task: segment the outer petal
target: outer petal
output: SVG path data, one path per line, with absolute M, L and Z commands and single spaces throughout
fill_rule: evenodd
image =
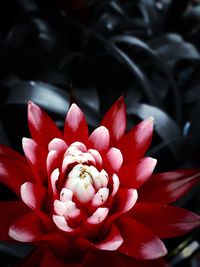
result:
M 87 123 L 85 119 L 84 115 L 77 105 L 76 104 L 72 104 L 67 114 L 65 122 L 64 131 L 64 137 L 68 145 L 69 145 L 73 142 L 78 141 L 85 143 L 88 139 L 88 130 Z
M 154 169 L 157 162 L 157 160 L 149 157 L 144 157 L 146 158 L 142 158 L 136 165 L 134 162 L 130 164 L 123 166 L 120 170 L 118 174 L 118 175 L 120 178 L 120 184 L 123 186 L 131 188 L 135 188 L 137 189 L 139 187 L 148 180 L 152 173 Z
M 110 137 L 109 132 L 107 128 L 103 126 L 101 126 L 99 127 L 93 131 L 89 138 L 88 143 L 88 147 L 94 148 L 95 149 L 101 153 L 107 151 L 109 147 L 110 139 Z
M 156 236 L 147 229 L 141 224 L 134 220 L 124 217 L 119 219 L 119 221 L 118 226 L 123 237 L 124 242 L 123 243 L 119 250 L 123 253 L 130 256 L 135 257 L 139 259 L 150 260 L 159 258 L 165 255 L 166 255 L 167 251 L 162 241 Z
M 200 225 L 200 217 L 197 215 L 184 209 L 172 206 L 163 206 L 155 204 L 144 204 L 136 204 L 133 211 L 130 212 L 135 219 L 141 223 L 145 225 L 153 232 L 157 235 L 162 238 L 167 238 L 182 235 L 196 227 Z
M 107 171 L 108 169 L 111 173 L 115 173 L 118 172 L 122 165 L 123 161 L 123 157 L 119 149 L 112 147 L 112 149 L 111 147 L 105 156 L 104 160 L 104 164 Z
M 84 262 L 83 267 L 101 267 L 105 265 L 106 263 L 106 266 L 110 266 L 123 267 L 123 266 L 130 267 L 169 267 L 165 261 L 161 259 L 156 260 L 144 261 L 137 260 L 117 252 L 118 251 L 111 252 L 110 250 L 109 252 L 103 251 L 99 251 L 97 252 L 88 253 L 88 254 Z
M 33 172 L 35 177 L 38 184 L 40 184 L 44 183 L 47 175 L 46 168 L 46 159 L 45 161 L 46 154 L 40 148 L 38 144 L 32 139 L 27 138 L 23 138 L 22 143 L 24 152 L 26 157 L 29 161 Z
M 18 218 L 24 215 L 29 212 L 29 209 L 25 206 L 23 202 L 19 201 L 1 201 L 0 204 L 0 209 L 2 212 L 1 218 L 0 221 L 0 238 L 3 239 L 10 239 L 9 235 L 8 237 L 9 226 L 15 222 Z
M 62 136 L 59 130 L 53 121 L 45 112 L 40 109 L 40 107 L 34 104 L 30 101 L 28 107 L 28 123 L 32 138 L 42 147 L 46 150 L 47 150 L 49 142 L 53 139 L 57 137 L 62 139 Z
M 21 186 L 21 195 L 23 202 L 31 208 L 34 209 L 39 210 L 42 208 L 43 202 L 45 198 L 46 193 L 46 189 L 43 187 L 37 185 L 33 183 L 27 182 Z
M 5 184 L 10 188 L 18 195 L 19 195 L 21 184 L 26 181 L 30 181 L 33 180 L 33 174 L 31 169 L 26 159 L 16 152 L 11 149 L 1 145 L 0 148 L 0 182 L 1 182 Z
M 101 250 L 114 251 L 118 249 L 121 245 L 123 242 L 123 240 L 119 231 L 115 225 L 113 224 L 109 233 L 106 238 L 102 241 L 96 243 L 92 243 L 89 241 L 83 238 L 77 239 L 77 244 L 79 245 L 80 249 L 96 249 L 94 248 Z
M 144 154 L 148 148 L 151 142 L 153 130 L 153 120 L 152 118 L 148 118 L 140 123 L 135 127 L 125 136 L 124 136 L 119 145 L 120 151 L 121 149 L 123 156 L 124 154 L 124 162 L 136 161 L 140 159 Z
M 65 263 L 59 258 L 54 255 L 48 250 L 46 250 L 43 258 L 40 265 L 38 266 L 43 267 L 66 267 L 66 264 L 66 263 Z M 71 263 L 69 266 L 67 263 L 67 267 L 68 266 L 70 267 Z M 76 267 L 76 265 L 74 266 Z
M 196 184 L 200 181 L 200 169 L 193 170 L 180 170 L 176 171 L 157 174 L 153 175 L 146 183 L 142 184 L 144 185 L 140 188 L 139 193 L 140 196 L 139 201 L 141 202 L 160 203 L 165 204 L 176 201 L 176 200 L 182 196 L 188 191 Z
M 37 216 L 35 212 L 32 212 L 18 219 L 15 223 L 10 226 L 9 231 L 9 235 L 11 238 L 21 242 L 32 242 L 38 240 L 42 233 L 42 228 L 39 217 Z
M 111 145 L 114 145 L 124 134 L 126 126 L 126 110 L 124 100 L 121 96 L 109 110 L 106 114 L 101 123 L 101 125 L 105 126 L 109 131 L 110 133 L 111 141 Z

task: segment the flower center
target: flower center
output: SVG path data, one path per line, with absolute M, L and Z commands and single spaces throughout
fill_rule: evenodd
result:
M 98 171 L 94 166 L 90 166 L 82 164 L 76 164 L 69 173 L 64 187 L 72 191 L 73 193 L 81 203 L 85 203 L 91 200 L 99 189 L 107 187 L 108 183 L 108 176 L 105 170 Z

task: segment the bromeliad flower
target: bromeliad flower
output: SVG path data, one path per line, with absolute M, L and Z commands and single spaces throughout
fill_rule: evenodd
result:
M 165 266 L 165 262 L 161 258 L 168 252 L 160 238 L 168 238 L 183 234 L 200 224 L 200 218 L 196 215 L 183 209 L 168 205 L 180 197 L 198 181 L 200 176 L 197 170 L 184 170 L 152 175 L 157 160 L 143 156 L 151 141 L 153 126 L 153 118 L 148 118 L 139 124 L 129 132 L 125 134 L 126 122 L 125 102 L 121 97 L 111 108 L 105 116 L 100 126 L 89 135 L 86 121 L 82 112 L 76 105 L 72 104 L 67 114 L 63 134 L 59 130 L 49 116 L 37 106 L 30 102 L 28 106 L 28 123 L 32 139 L 24 138 L 23 143 L 24 157 L 4 146 L 0 146 L 0 180 L 14 191 L 19 197 L 20 201 L 1 202 L 0 206 L 2 213 L 0 225 L 0 234 L 3 239 L 34 243 L 36 247 L 35 252 L 31 254 L 21 266 L 69 266 L 80 267 L 101 266 L 106 263 L 115 266 L 158 266 Z

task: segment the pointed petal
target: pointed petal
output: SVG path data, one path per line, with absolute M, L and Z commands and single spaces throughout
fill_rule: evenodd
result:
M 46 153 L 43 152 L 43 150 L 41 150 L 38 144 L 32 139 L 27 138 L 23 138 L 22 140 L 22 144 L 24 152 L 26 157 L 30 163 L 35 178 L 38 184 L 42 184 L 45 182 L 47 174 L 46 171 Z
M 148 228 L 157 235 L 162 238 L 167 238 L 182 235 L 186 233 L 196 227 L 200 225 L 200 217 L 197 215 L 184 209 L 172 206 L 163 206 L 156 204 L 145 204 L 139 203 L 134 206 L 134 211 L 131 212 L 133 218 L 134 218 L 144 225 L 147 225 Z
M 88 143 L 88 147 L 94 148 L 95 149 L 101 153 L 102 153 L 108 150 L 109 146 L 110 138 L 109 132 L 107 128 L 103 126 L 101 126 L 99 127 L 93 131 L 89 138 Z
M 15 223 L 10 226 L 9 231 L 9 236 L 13 239 L 22 242 L 31 242 L 35 241 L 39 239 L 41 234 L 42 234 L 42 225 L 41 225 L 39 217 L 37 216 L 35 212 L 31 212 L 18 219 Z
M 20 191 L 21 183 L 22 185 L 25 181 L 29 181 L 33 180 L 33 174 L 29 165 L 26 161 L 20 159 L 13 156 L 9 157 L 9 153 L 8 156 L 4 156 L 0 155 L 0 182 L 4 183 L 7 186 L 12 190 L 19 196 L 20 195 Z
M 124 162 L 136 161 L 140 159 L 144 154 L 148 148 L 151 142 L 153 130 L 153 120 L 151 117 L 139 123 L 139 124 L 135 127 L 125 136 L 124 136 L 119 145 L 120 151 L 121 149 L 123 156 L 124 154 Z
M 200 171 L 199 169 L 193 170 L 178 170 L 176 171 L 157 174 L 152 175 L 150 179 L 145 183 L 143 185 L 139 190 L 140 198 L 140 202 L 161 203 L 165 204 L 170 203 L 175 201 L 185 194 L 187 192 L 196 184 L 200 181 Z
M 103 119 L 101 123 L 101 125 L 105 126 L 109 131 L 110 133 L 111 144 L 114 145 L 124 134 L 126 126 L 126 110 L 124 101 L 123 97 L 120 97 L 115 103 L 108 111 Z
M 112 173 L 118 172 L 122 165 L 123 161 L 123 157 L 120 150 L 116 148 L 112 147 L 112 149 L 111 147 L 105 156 L 104 162 L 106 170 L 108 170 Z
M 2 217 L 1 215 L 0 226 L 0 238 L 3 239 L 10 239 L 9 235 L 8 237 L 9 226 L 15 222 L 18 218 L 24 215 L 29 212 L 29 210 L 25 204 L 23 202 L 19 201 L 0 201 L 0 210 L 2 211 L 3 215 Z
M 149 157 L 144 157 L 146 158 L 142 158 L 135 166 L 135 163 L 127 164 L 129 165 L 124 165 L 120 170 L 118 174 L 118 175 L 120 178 L 120 184 L 125 187 L 134 188 L 136 189 L 146 182 L 152 174 L 154 169 L 157 162 L 157 160 Z
M 137 190 L 133 189 L 119 188 L 118 192 L 114 199 L 113 205 L 111 205 L 115 208 L 112 211 L 113 214 L 111 215 L 110 216 L 107 220 L 108 225 L 113 222 L 116 218 L 132 209 L 136 202 L 138 198 L 138 195 Z
M 156 236 L 143 226 L 143 225 L 136 221 L 128 218 L 126 217 L 122 217 L 124 218 L 120 218 L 118 226 L 121 232 L 124 241 L 122 245 L 119 249 L 121 252 L 132 257 L 134 257 L 140 259 L 145 260 L 149 259 L 150 260 L 159 258 L 165 255 L 166 255 L 167 251 L 162 241 Z
M 84 114 L 82 112 L 76 104 L 72 104 L 67 114 L 65 122 L 64 133 L 64 137 L 68 145 L 76 141 L 79 141 L 85 143 L 88 139 L 88 129 Z
M 94 249 L 95 248 L 101 250 L 110 251 L 114 251 L 118 249 L 121 245 L 123 242 L 123 240 L 119 231 L 115 225 L 113 223 L 110 230 L 110 231 L 106 238 L 102 241 L 97 243 L 92 243 L 89 241 L 83 238 L 81 238 L 77 239 L 77 243 L 80 248 L 90 249 Z
M 48 149 L 48 145 L 51 140 L 57 137 L 62 139 L 62 136 L 59 130 L 53 121 L 41 108 L 30 101 L 28 105 L 28 123 L 32 138 L 42 147 L 46 150 Z
M 46 190 L 45 188 L 35 184 L 34 183 L 26 182 L 21 187 L 21 197 L 24 203 L 32 209 L 37 210 L 41 210 L 46 194 Z

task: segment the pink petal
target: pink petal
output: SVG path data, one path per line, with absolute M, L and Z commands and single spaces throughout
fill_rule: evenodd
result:
M 58 168 L 54 170 L 51 175 L 50 180 L 50 192 L 51 190 L 56 197 L 57 193 L 56 183 L 58 180 L 60 173 Z
M 112 215 L 109 216 L 106 222 L 106 226 L 107 224 L 108 226 L 121 215 L 131 210 L 137 201 L 138 197 L 137 190 L 133 189 L 119 188 L 119 189 L 113 201 L 111 211 Z
M 35 241 L 39 239 L 41 234 L 42 234 L 42 225 L 41 225 L 39 217 L 37 216 L 35 212 L 31 212 L 18 219 L 15 223 L 10 226 L 9 231 L 9 235 L 11 238 L 21 242 L 31 242 Z
M 122 137 L 125 131 L 126 125 L 126 110 L 124 100 L 121 96 L 109 110 L 106 114 L 101 123 L 101 125 L 105 126 L 109 131 L 110 135 L 111 143 L 113 145 Z
M 182 196 L 187 192 L 196 184 L 200 181 L 200 171 L 199 169 L 193 170 L 178 170 L 176 171 L 157 174 L 155 174 L 145 183 L 143 185 L 139 190 L 140 196 L 140 201 L 142 202 L 161 203 L 165 204 L 170 203 L 175 201 Z
M 101 168 L 102 166 L 102 158 L 100 154 L 97 150 L 93 149 L 89 149 L 88 152 L 89 153 L 91 154 L 95 161 L 97 167 Z
M 150 259 L 148 260 L 156 259 L 162 257 L 166 255 L 167 251 L 162 241 L 156 236 L 143 226 L 143 225 L 136 221 L 128 218 L 126 217 L 122 217 L 124 218 L 120 218 L 119 224 L 118 226 L 123 237 L 124 242 L 123 243 L 119 250 L 123 253 L 129 256 L 144 260 Z
M 88 130 L 87 123 L 85 119 L 84 115 L 77 105 L 76 104 L 72 104 L 67 114 L 65 122 L 64 132 L 64 136 L 67 143 L 69 145 L 74 142 L 76 141 L 80 141 L 81 142 L 86 143 L 86 142 L 88 138 Z
M 114 251 L 118 249 L 121 245 L 123 242 L 123 240 L 119 231 L 115 225 L 113 223 L 110 230 L 110 231 L 107 236 L 103 241 L 96 243 L 92 243 L 84 238 L 80 238 L 75 241 L 77 241 L 77 245 L 83 250 L 84 249 L 90 250 L 92 249 L 96 249 L 108 251 Z
M 88 143 L 88 147 L 93 148 L 102 153 L 103 152 L 105 152 L 109 147 L 110 137 L 109 132 L 107 128 L 103 126 L 101 126 L 99 127 L 93 131 L 89 138 Z
M 55 150 L 51 150 L 48 154 L 46 161 L 47 172 L 49 176 L 50 176 L 53 171 L 57 168 L 58 168 L 61 163 L 62 159 L 59 156 L 58 152 Z
M 48 149 L 48 145 L 51 140 L 57 137 L 62 139 L 62 136 L 59 130 L 53 121 L 41 108 L 30 101 L 28 105 L 28 123 L 32 138 L 43 148 L 46 150 Z
M 98 224 L 105 220 L 106 216 L 107 217 L 109 210 L 108 208 L 98 208 L 87 220 L 88 223 L 91 224 Z
M 58 154 L 63 153 L 67 150 L 68 147 L 65 141 L 61 139 L 57 138 L 55 138 L 49 143 L 48 148 L 49 151 L 54 150 L 58 152 Z
M 29 210 L 25 204 L 23 202 L 19 201 L 0 201 L 0 210 L 2 211 L 3 215 L 1 216 L 0 225 L 0 239 L 10 239 L 9 235 L 8 237 L 9 226 L 15 222 L 18 218 L 24 215 L 29 212 Z
M 21 197 L 24 203 L 32 209 L 34 209 L 38 210 L 42 209 L 43 203 L 45 199 L 46 194 L 46 190 L 45 188 L 30 182 L 25 182 L 21 187 Z
M 147 181 L 152 174 L 154 169 L 157 162 L 157 160 L 149 157 L 144 157 L 146 158 L 142 158 L 138 163 L 139 164 L 132 163 L 128 165 L 124 165 L 120 170 L 118 174 L 120 178 L 120 183 L 125 187 L 137 188 Z
M 40 148 L 38 144 L 32 139 L 27 138 L 23 138 L 22 141 L 23 149 L 26 157 L 29 161 L 33 172 L 37 182 L 40 185 L 44 183 L 46 179 L 46 157 L 46 153 L 43 152 Z
M 153 120 L 151 117 L 139 123 L 136 127 L 135 127 L 125 136 L 124 136 L 119 145 L 119 147 L 121 150 L 124 157 L 124 162 L 136 161 L 140 159 L 144 154 L 148 148 L 151 142 L 153 130 Z
M 200 225 L 200 217 L 197 215 L 184 209 L 172 206 L 162 206 L 157 204 L 153 204 L 137 203 L 132 212 L 132 217 L 139 221 L 141 223 L 145 225 L 153 232 L 157 235 L 162 238 L 167 238 L 182 235 L 186 233 L 196 227 Z
M 123 158 L 121 153 L 119 149 L 113 147 L 111 148 L 110 148 L 105 157 L 104 162 L 105 165 L 105 169 L 110 171 L 111 173 L 116 172 L 118 172 L 121 167 L 123 162 Z
M 106 238 L 106 239 L 99 243 L 95 244 L 95 247 L 101 250 L 107 250 L 111 251 L 116 250 L 122 245 L 123 241 L 123 239 L 119 231 L 115 225 L 113 223 L 111 230 L 109 234 Z
M 74 232 L 76 229 L 70 227 L 67 222 L 63 216 L 55 215 L 53 215 L 53 220 L 56 226 L 61 230 L 68 233 Z

